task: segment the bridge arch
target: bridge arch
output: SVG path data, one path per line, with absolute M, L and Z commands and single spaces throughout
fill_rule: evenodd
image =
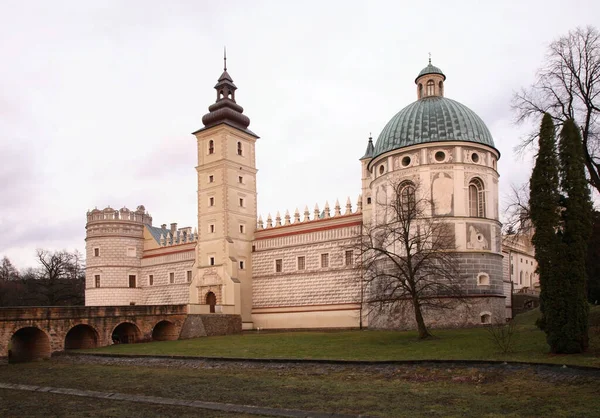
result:
M 112 340 L 114 344 L 122 343 L 135 343 L 140 341 L 142 337 L 142 333 L 136 324 L 129 322 L 122 322 L 113 329 L 112 334 Z
M 164 341 L 177 340 L 179 336 L 177 328 L 172 322 L 166 320 L 162 320 L 155 325 L 152 331 L 152 340 L 159 341 Z
M 78 324 L 71 328 L 65 336 L 65 350 L 76 349 L 94 348 L 98 346 L 98 332 L 92 326 L 85 324 Z
M 31 326 L 18 329 L 12 336 L 10 341 L 8 353 L 9 362 L 13 363 L 30 361 L 50 358 L 51 354 L 51 344 L 48 335 L 43 331 L 36 327 Z

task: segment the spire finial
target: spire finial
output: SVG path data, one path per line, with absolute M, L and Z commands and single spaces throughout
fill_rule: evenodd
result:
M 227 71 L 227 66 L 226 59 L 227 61 L 226 54 L 226 48 L 224 45 L 224 71 Z
M 430 52 L 428 53 L 429 57 L 429 65 L 431 65 L 431 53 Z
M 369 136 L 369 142 L 372 142 L 372 134 L 370 131 Z

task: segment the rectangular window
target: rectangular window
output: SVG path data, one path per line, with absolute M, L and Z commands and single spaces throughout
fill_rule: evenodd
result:
M 321 267 L 324 268 L 329 267 L 329 254 L 321 254 Z
M 239 205 L 240 207 L 244 207 L 244 200 L 243 198 L 239 198 Z
M 129 275 L 129 287 L 131 288 L 135 288 L 136 286 L 136 275 Z
M 135 257 L 136 255 L 136 248 L 134 247 L 128 247 L 127 250 L 127 257 Z
M 275 262 L 275 272 L 279 273 L 282 272 L 282 259 L 276 259 Z
M 96 275 L 94 276 L 95 280 L 95 287 L 98 288 L 100 287 L 100 275 Z
M 241 185 L 243 182 L 243 177 L 241 176 L 238 177 L 238 181 Z
M 213 183 L 214 181 L 214 175 L 209 175 L 209 183 Z
M 245 265 L 244 261 L 240 260 L 239 263 L 239 267 L 242 271 L 243 270 L 245 269 Z
M 305 256 L 299 256 L 297 259 L 297 269 L 300 270 L 305 270 Z
M 187 271 L 186 274 L 187 282 L 191 282 L 192 280 L 192 271 Z
M 214 233 L 215 231 L 215 226 L 214 224 L 210 224 L 209 227 L 209 233 Z
M 353 265 L 353 252 L 352 250 L 348 250 L 346 251 L 345 252 L 345 265 L 348 266 Z
M 99 257 L 100 252 L 99 248 L 94 248 L 94 255 L 95 257 Z
M 215 199 L 213 198 L 215 197 L 210 197 L 209 200 L 209 206 L 212 206 L 210 207 L 214 206 Z
M 148 278 L 149 287 L 150 286 L 152 286 L 154 281 L 153 279 L 153 275 L 149 275 Z
M 239 229 L 240 233 L 244 234 L 243 233 L 245 232 L 245 226 L 243 225 L 239 225 Z
M 209 265 L 214 266 L 215 264 L 215 258 L 216 257 L 212 256 L 210 257 L 209 258 Z
M 169 275 L 169 283 L 172 284 L 175 282 L 175 276 L 174 272 L 170 272 Z

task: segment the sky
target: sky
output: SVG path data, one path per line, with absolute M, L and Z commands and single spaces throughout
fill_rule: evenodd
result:
M 532 83 L 550 42 L 578 26 L 600 26 L 600 1 L 538 1 L 439 1 L 417 2 L 381 1 L 107 1 L 0 1 L 0 257 L 7 256 L 20 269 L 35 265 L 35 248 L 84 252 L 86 212 L 96 207 L 135 208 L 142 203 L 153 217 L 154 225 L 176 222 L 181 226 L 196 226 L 196 142 L 192 132 L 202 127 L 201 119 L 216 96 L 213 88 L 223 68 L 223 47 L 227 46 L 228 70 L 238 88 L 235 98 L 251 121 L 249 128 L 259 136 L 256 146 L 259 214 L 311 209 L 351 198 L 354 205 L 361 190 L 359 158 L 364 154 L 370 132 L 375 140 L 387 122 L 401 109 L 416 100 L 415 77 L 432 55 L 432 62 L 446 73 L 445 95 L 470 107 L 485 121 L 502 156 L 499 162 L 501 201 L 508 196 L 511 184 L 521 184 L 529 179 L 533 153 L 515 155 L 514 148 L 533 125 L 516 126 L 510 104 L 513 93 Z

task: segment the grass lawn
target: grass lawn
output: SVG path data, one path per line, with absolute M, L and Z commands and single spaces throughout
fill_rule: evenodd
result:
M 56 358 L 48 361 L 0 366 L 0 381 L 18 383 L 158 396 L 173 398 L 330 412 L 396 417 L 583 417 L 596 416 L 600 408 L 600 390 L 596 377 L 572 376 L 567 368 L 554 371 L 537 371 L 531 368 L 511 370 L 504 367 L 486 368 L 462 368 L 406 366 L 369 367 L 317 365 L 253 365 L 223 363 L 219 364 L 205 363 L 176 365 L 168 361 L 157 362 L 140 359 L 113 364 L 80 364 L 65 358 Z M 0 416 L 192 416 L 219 416 L 212 413 L 194 409 L 175 408 L 171 411 L 154 406 L 117 401 L 105 401 L 40 393 L 0 390 Z
M 536 362 L 600 367 L 600 306 L 591 309 L 590 322 L 595 325 L 590 330 L 590 348 L 587 353 L 579 355 L 551 355 L 545 340 L 545 334 L 533 325 L 540 311 L 531 311 L 516 318 L 517 328 L 512 352 L 503 355 L 490 339 L 488 331 L 482 328 L 443 330 L 434 330 L 435 339 L 419 341 L 416 332 L 376 331 L 304 332 L 272 333 L 245 333 L 240 335 L 137 344 L 124 344 L 83 351 L 103 353 L 221 357 L 248 358 L 283 358 L 365 360 L 408 360 L 441 359 L 497 360 Z

